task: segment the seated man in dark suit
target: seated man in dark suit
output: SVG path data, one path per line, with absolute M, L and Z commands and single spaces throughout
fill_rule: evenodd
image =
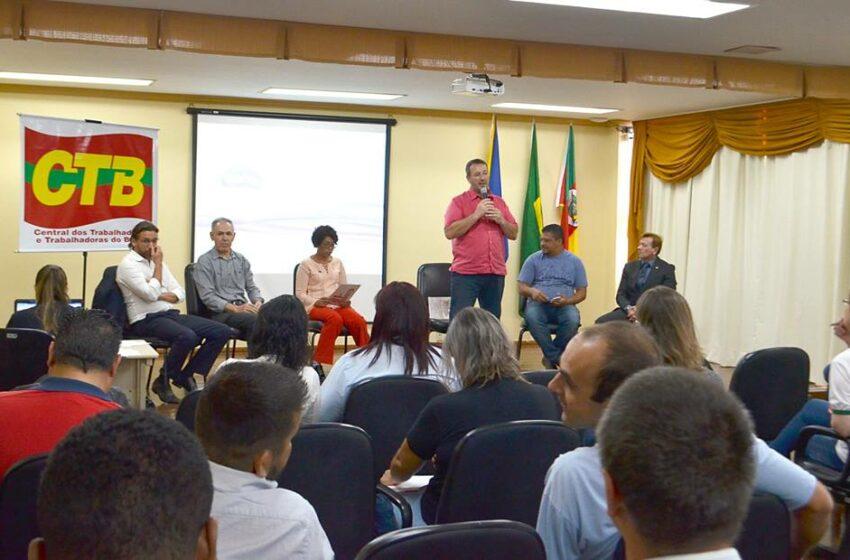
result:
M 624 267 L 616 296 L 617 308 L 599 317 L 595 323 L 601 323 L 618 320 L 624 320 L 635 321 L 635 305 L 641 295 L 650 288 L 661 285 L 676 289 L 675 266 L 659 258 L 658 255 L 662 247 L 662 239 L 659 235 L 652 233 L 646 233 L 641 236 L 637 248 L 638 260 L 628 262 Z

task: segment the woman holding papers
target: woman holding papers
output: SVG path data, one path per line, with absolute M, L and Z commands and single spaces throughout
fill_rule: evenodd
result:
M 354 339 L 356 346 L 361 347 L 370 341 L 365 319 L 351 307 L 350 302 L 352 291 L 348 290 L 345 296 L 334 295 L 340 287 L 347 284 L 346 272 L 341 261 L 331 255 L 338 242 L 337 232 L 331 227 L 323 224 L 314 230 L 311 239 L 317 252 L 301 262 L 297 269 L 295 283 L 295 295 L 303 303 L 311 320 L 323 321 L 323 325 L 313 359 L 321 364 L 332 364 L 334 356 L 334 345 L 344 326 Z

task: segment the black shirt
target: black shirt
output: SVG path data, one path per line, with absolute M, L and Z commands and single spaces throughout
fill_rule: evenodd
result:
M 38 314 L 39 310 L 38 306 L 15 312 L 10 318 L 5 328 L 22 328 L 44 330 L 44 326 Z M 75 309 L 71 305 L 67 305 L 60 307 L 59 316 L 61 318 L 65 314 Z
M 432 523 L 452 454 L 458 442 L 469 432 L 482 426 L 517 420 L 560 420 L 552 403 L 552 396 L 545 387 L 510 379 L 506 379 L 464 389 L 458 392 L 439 396 L 431 400 L 422 411 L 407 436 L 408 445 L 416 455 L 424 459 L 435 458 L 435 473 L 422 498 L 421 504 L 423 520 Z

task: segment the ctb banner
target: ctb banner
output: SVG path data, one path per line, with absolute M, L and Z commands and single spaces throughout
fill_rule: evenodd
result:
M 24 252 L 125 250 L 132 228 L 140 220 L 155 221 L 157 170 L 157 130 L 111 124 L 21 115 L 23 173 L 22 218 L 20 223 L 19 250 Z

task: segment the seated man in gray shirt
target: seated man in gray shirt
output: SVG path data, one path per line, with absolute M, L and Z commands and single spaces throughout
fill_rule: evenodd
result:
M 232 250 L 232 244 L 235 237 L 235 232 L 232 221 L 221 216 L 212 222 L 210 236 L 214 244 L 213 248 L 199 257 L 195 267 L 194 278 L 199 297 L 212 314 L 211 318 L 239 330 L 241 338 L 247 340 L 253 328 L 258 310 L 263 302 L 262 294 L 254 282 L 250 264 L 244 256 Z
M 563 247 L 564 238 L 563 229 L 557 223 L 543 227 L 540 242 L 541 250 L 529 256 L 522 267 L 518 279 L 519 294 L 527 299 L 524 311 L 525 320 L 529 330 L 543 352 L 543 363 L 546 368 L 555 369 L 568 342 L 577 332 L 580 322 L 579 312 L 576 305 L 586 298 L 588 282 L 582 261 Z M 557 325 L 553 341 L 549 325 Z

